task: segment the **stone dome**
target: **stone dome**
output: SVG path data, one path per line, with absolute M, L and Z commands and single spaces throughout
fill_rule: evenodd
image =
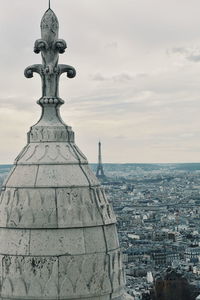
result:
M 36 125 L 32 126 L 28 134 L 28 143 L 17 157 L 13 167 L 3 185 L 0 198 L 0 299 L 10 300 L 15 299 L 25 300 L 34 299 L 40 300 L 53 299 L 86 299 L 97 300 L 122 299 L 128 297 L 124 292 L 124 274 L 122 264 L 122 258 L 116 228 L 116 218 L 103 190 L 99 182 L 89 167 L 87 159 L 75 144 L 73 130 L 62 121 L 59 111 L 60 106 L 64 101 L 58 97 L 58 84 L 60 75 L 66 71 L 69 78 L 73 78 L 76 74 L 73 67 L 66 65 L 58 65 L 58 56 L 65 51 L 66 45 L 65 41 L 58 39 L 58 21 L 53 11 L 48 9 L 41 22 L 42 39 L 36 41 L 34 51 L 42 54 L 42 64 L 28 67 L 25 71 L 25 76 L 29 78 L 33 76 L 34 71 L 42 77 L 42 96 L 38 103 L 42 108 L 42 116 Z

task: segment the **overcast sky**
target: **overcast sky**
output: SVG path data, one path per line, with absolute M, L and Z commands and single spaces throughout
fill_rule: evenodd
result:
M 72 125 L 76 135 L 76 143 L 86 155 L 91 163 L 97 161 L 97 145 L 99 138 L 103 143 L 103 162 L 166 162 L 200 162 L 200 156 L 200 0 L 52 0 L 52 7 L 59 19 L 60 27 L 60 38 L 67 40 L 68 48 L 65 54 L 60 56 L 60 62 L 72 65 L 77 69 L 77 78 L 69 80 L 63 76 L 61 82 L 60 95 L 67 102 L 61 108 L 62 117 L 68 125 Z M 33 42 L 40 37 L 40 20 L 47 7 L 47 0 L 0 0 L 0 34 L 1 38 L 0 57 L 0 163 L 11 163 L 26 143 L 26 132 L 40 117 L 40 107 L 35 103 L 41 97 L 41 84 L 38 76 L 28 80 L 22 75 L 27 66 L 41 61 L 40 55 L 33 54 Z

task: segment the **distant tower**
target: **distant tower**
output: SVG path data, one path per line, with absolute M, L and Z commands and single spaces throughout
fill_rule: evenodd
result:
M 98 164 L 96 174 L 97 178 L 101 179 L 105 179 L 106 177 L 104 173 L 102 161 L 101 148 L 101 143 L 99 140 L 98 147 Z

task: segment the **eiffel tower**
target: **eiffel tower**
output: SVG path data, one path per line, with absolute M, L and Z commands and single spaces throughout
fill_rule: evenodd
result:
M 106 179 L 106 177 L 104 173 L 102 161 L 101 148 L 101 143 L 99 140 L 98 147 L 98 164 L 97 168 L 96 175 L 98 179 Z

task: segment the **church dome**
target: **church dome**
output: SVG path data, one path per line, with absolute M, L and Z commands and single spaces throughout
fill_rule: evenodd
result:
M 66 44 L 64 40 L 58 39 L 59 21 L 50 7 L 42 18 L 41 27 L 42 38 L 35 42 L 34 52 L 42 54 L 42 64 L 30 66 L 25 71 L 25 76 L 30 79 L 36 71 L 42 78 L 42 97 L 37 101 L 43 111 L 40 119 L 29 131 L 27 144 L 15 160 L 14 165 L 3 185 L 0 197 L 0 288 L 0 299 L 17 299 L 23 300 L 35 299 L 40 300 L 53 299 L 75 299 L 96 300 L 123 299 L 128 297 L 124 292 L 124 286 L 125 282 L 121 255 L 116 228 L 116 219 L 111 206 L 108 202 L 104 191 L 99 182 L 89 167 L 87 159 L 76 145 L 72 128 L 64 123 L 60 116 L 59 108 L 64 102 L 59 96 L 58 88 L 60 75 L 66 72 L 69 79 L 76 75 L 75 69 L 71 66 L 58 64 L 59 54 L 65 52 Z

